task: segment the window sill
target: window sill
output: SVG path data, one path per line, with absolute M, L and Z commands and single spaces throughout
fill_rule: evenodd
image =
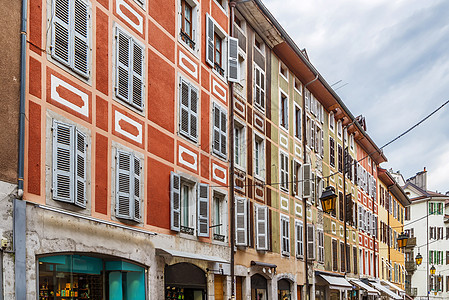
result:
M 228 83 L 227 79 L 226 78 L 226 73 L 223 74 L 225 75 L 222 75 L 213 67 L 211 68 L 213 73 L 227 85 Z
M 225 242 L 226 237 L 224 235 L 216 234 L 214 232 L 213 237 L 213 238 L 215 241 L 224 242 Z

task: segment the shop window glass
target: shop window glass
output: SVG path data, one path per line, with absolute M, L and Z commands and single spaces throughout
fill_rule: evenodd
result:
M 39 299 L 70 299 L 74 300 L 87 299 L 128 299 L 145 300 L 145 272 L 143 267 L 127 262 L 119 260 L 101 258 L 78 255 L 60 255 L 58 256 L 50 256 L 39 258 Z

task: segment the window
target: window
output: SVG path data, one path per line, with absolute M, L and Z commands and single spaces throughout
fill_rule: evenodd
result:
M 317 229 L 317 236 L 318 250 L 318 254 L 317 261 L 320 263 L 324 263 L 324 234 L 323 229 Z
M 295 79 L 294 84 L 294 88 L 301 96 L 302 94 L 302 86 L 301 82 L 297 79 Z
M 288 169 L 289 159 L 288 155 L 283 152 L 280 152 L 280 188 L 286 191 L 288 191 Z
M 116 45 L 115 86 L 115 96 L 126 104 L 142 112 L 144 108 L 144 74 L 145 48 L 134 38 L 123 30 L 117 27 L 116 30 Z
M 254 102 L 259 108 L 264 109 L 265 107 L 265 73 L 261 68 L 256 65 L 254 65 Z
M 170 190 L 171 229 L 178 232 L 182 232 L 187 234 L 194 235 L 196 228 L 197 232 L 197 236 L 209 237 L 209 184 L 196 183 L 171 171 Z
M 329 149 L 330 161 L 330 165 L 333 167 L 335 167 L 335 142 L 333 138 L 331 137 L 329 137 L 329 145 L 330 151 Z
M 312 185 L 314 185 L 313 179 L 312 176 L 311 168 L 310 164 L 304 164 L 302 168 L 302 196 L 305 198 L 310 198 L 312 195 Z
M 351 246 L 348 244 L 346 244 L 346 271 L 347 273 L 351 273 Z
M 351 150 L 354 150 L 354 134 L 351 134 L 350 137 L 350 146 Z
M 117 150 L 116 157 L 116 217 L 119 218 L 140 222 L 141 218 L 142 205 L 141 188 L 141 182 L 142 164 L 141 159 L 136 156 L 131 152 L 121 150 Z
M 298 258 L 302 258 L 303 256 L 303 225 L 302 221 L 296 220 L 295 223 L 295 231 L 296 237 L 295 235 L 296 243 L 296 255 Z
M 256 176 L 263 180 L 265 179 L 265 169 L 264 140 L 256 134 L 254 137 L 254 172 Z
M 224 242 L 225 240 L 227 229 L 227 205 L 224 194 L 219 193 L 214 191 L 213 200 L 213 213 L 212 217 L 213 239 Z
M 301 186 L 301 175 L 300 170 L 301 172 L 301 166 L 299 162 L 295 160 L 293 160 L 292 163 L 292 192 L 294 196 L 300 196 L 300 192 L 299 186 Z
M 242 168 L 244 171 L 246 168 L 246 146 L 245 131 L 245 127 L 239 123 L 235 121 L 234 122 L 235 126 L 234 127 L 234 159 L 236 166 Z
M 281 235 L 282 247 L 281 249 L 282 255 L 290 256 L 290 230 L 289 217 L 284 215 L 281 215 Z
M 213 108 L 213 153 L 214 153 L 226 159 L 227 153 L 227 113 L 225 109 L 218 105 L 219 104 L 214 103 Z
M 281 63 L 280 65 L 280 69 L 279 72 L 281 76 L 282 77 L 286 80 L 288 81 L 288 70 L 286 66 Z
M 286 130 L 288 130 L 288 118 L 289 114 L 288 109 L 288 96 L 282 92 L 280 92 L 280 127 Z
M 195 54 L 198 52 L 200 47 L 196 47 L 198 39 L 197 35 L 198 21 L 198 5 L 196 1 L 192 0 L 179 0 L 179 16 L 178 18 L 180 26 L 179 36 L 179 40 L 182 44 L 186 45 L 187 49 L 191 50 L 195 50 Z
M 335 119 L 334 114 L 332 111 L 329 115 L 329 128 L 331 132 L 334 132 L 335 124 Z
M 268 207 L 255 204 L 255 220 L 256 242 L 256 249 L 259 250 L 268 250 Z
M 338 201 L 339 213 L 339 220 L 342 221 L 343 221 L 344 215 L 344 209 L 345 209 L 344 205 L 344 201 L 343 194 L 341 193 L 339 193 L 339 199 L 338 197 L 339 203 Z
M 337 120 L 337 135 L 340 140 L 341 140 L 342 136 L 342 123 L 340 119 L 338 122 Z
M 237 246 L 247 246 L 248 242 L 248 232 L 247 234 L 248 226 L 248 210 L 247 199 L 242 197 L 235 197 L 235 219 L 236 241 L 235 241 Z
M 89 4 L 82 0 L 53 0 L 52 5 L 52 19 L 51 56 L 56 60 L 83 77 L 88 78 L 90 74 L 90 10 Z
M 220 75 L 224 76 L 224 71 L 222 63 L 222 46 L 223 42 L 221 37 L 217 34 L 219 33 L 214 33 L 214 47 L 215 51 L 214 54 L 214 59 L 215 69 Z
M 295 133 L 294 131 L 295 137 L 299 140 L 301 140 L 302 132 L 302 125 L 301 121 L 302 119 L 301 112 L 301 108 L 297 105 L 295 103 L 295 113 L 294 117 L 295 127 Z
M 341 172 L 343 171 L 343 152 L 341 144 L 340 146 L 339 144 L 337 148 L 338 156 L 338 171 Z
M 315 226 L 312 224 L 307 224 L 307 248 L 308 260 L 315 260 L 316 251 L 315 244 L 316 246 L 316 242 L 315 233 L 316 235 Z
M 254 44 L 255 48 L 263 55 L 264 55 L 265 45 L 262 39 L 257 35 L 255 35 Z
M 232 51 L 233 55 L 232 60 L 236 65 L 238 59 L 237 55 L 238 39 L 228 38 L 224 30 L 220 28 L 209 14 L 206 14 L 206 61 L 213 69 L 216 73 L 223 77 L 227 76 L 226 75 L 227 65 L 226 61 L 228 57 L 227 48 L 227 39 L 233 39 L 234 42 L 230 48 L 230 54 Z M 237 76 L 236 72 L 233 76 Z M 238 66 L 233 66 L 236 68 Z
M 53 144 L 52 165 L 53 169 L 52 174 L 53 183 L 52 188 L 52 196 L 54 200 L 70 203 L 85 208 L 87 200 L 86 190 L 87 148 L 87 136 L 74 126 L 59 121 L 53 120 Z
M 195 142 L 198 140 L 198 109 L 199 105 L 198 96 L 198 91 L 196 87 L 192 84 L 180 77 L 179 90 L 179 129 L 179 133 L 185 137 Z M 215 142 L 214 147 L 215 149 Z
M 310 111 L 311 105 L 311 94 L 309 90 L 307 89 L 305 89 L 305 107 L 306 111 Z
M 354 270 L 354 274 L 357 274 L 358 270 L 357 259 L 357 247 L 355 246 L 353 246 L 353 262 Z
M 334 271 L 338 271 L 338 246 L 337 241 L 338 240 L 332 239 L 332 270 Z

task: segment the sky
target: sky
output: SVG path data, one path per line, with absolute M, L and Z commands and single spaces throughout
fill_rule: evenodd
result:
M 383 0 L 263 0 L 263 2 L 301 49 L 305 47 L 310 61 L 333 88 L 351 111 L 354 116 L 362 115 L 366 117 L 367 131 L 379 148 L 417 123 L 449 99 L 449 1 Z M 427 172 L 428 189 L 445 194 L 449 189 L 449 103 L 421 125 L 397 141 L 383 149 L 389 162 L 382 163 L 381 167 L 398 171 L 407 179 L 426 168 Z

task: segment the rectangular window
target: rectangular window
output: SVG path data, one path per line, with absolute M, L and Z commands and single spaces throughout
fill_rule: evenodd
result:
M 256 65 L 254 65 L 254 103 L 260 108 L 264 109 L 265 107 L 265 72 L 260 68 Z
M 192 48 L 194 47 L 193 36 L 193 17 L 192 19 L 193 10 L 192 6 L 184 0 L 181 0 L 181 4 L 182 8 L 181 11 L 182 17 L 182 21 L 181 36 L 184 42 L 185 42 Z
M 300 181 L 301 175 L 300 170 L 301 172 L 301 167 L 300 163 L 295 160 L 292 160 L 292 192 L 294 196 L 300 196 L 300 192 L 299 186 L 301 186 L 301 182 Z
M 324 234 L 323 229 L 317 229 L 317 236 L 318 250 L 318 254 L 317 261 L 320 263 L 324 263 Z
M 338 271 L 338 246 L 337 241 L 338 240 L 332 239 L 332 270 L 334 271 Z
M 341 145 L 338 145 L 337 149 L 338 155 L 338 171 L 341 172 L 343 171 L 343 150 Z
M 214 50 L 215 48 L 214 55 L 214 63 L 215 69 L 220 75 L 224 76 L 224 71 L 222 63 L 222 58 L 223 52 L 222 54 L 223 41 L 221 37 L 216 33 L 214 33 Z
M 142 203 L 141 190 L 141 180 L 142 164 L 141 160 L 132 153 L 127 151 L 117 150 L 116 159 L 116 217 L 119 218 L 140 222 L 141 220 Z
M 198 110 L 199 106 L 198 95 L 198 89 L 192 84 L 180 77 L 179 92 L 179 133 L 185 137 L 197 143 L 198 137 Z M 222 120 L 218 117 L 218 123 Z M 213 121 L 217 121 L 215 117 Z M 216 145 L 214 144 L 214 150 Z
M 234 127 L 234 160 L 236 165 L 244 169 L 246 169 L 246 150 L 245 152 L 246 147 L 245 132 L 245 127 L 236 122 L 234 122 L 235 126 Z
M 281 215 L 281 234 L 282 248 L 281 250 L 283 255 L 289 256 L 290 254 L 290 230 L 289 217 L 284 215 Z
M 213 152 L 221 157 L 226 158 L 227 154 L 227 111 L 216 103 L 214 103 L 213 110 Z
M 288 191 L 288 171 L 289 159 L 288 155 L 283 152 L 280 152 L 280 188 L 286 191 Z
M 303 224 L 301 221 L 297 220 L 295 221 L 295 225 L 296 251 L 296 255 L 298 258 L 302 258 L 303 256 Z
M 354 270 L 354 274 L 357 274 L 358 270 L 357 257 L 358 257 L 357 252 L 357 247 L 353 246 L 353 262 Z
M 227 216 L 227 207 L 224 195 L 219 193 L 215 192 L 213 196 L 213 213 L 212 217 L 213 239 L 215 240 L 224 242 L 225 240 L 227 229 L 227 218 L 224 216 Z
M 52 177 L 53 181 L 52 190 L 52 196 L 54 200 L 70 203 L 85 208 L 87 200 L 86 189 L 87 149 L 87 136 L 74 126 L 54 120 L 53 121 L 53 147 L 52 162 L 53 166 Z
M 340 270 L 341 272 L 345 272 L 346 259 L 345 254 L 345 246 L 343 242 L 340 242 Z
M 257 135 L 255 135 L 254 138 L 254 174 L 262 179 L 266 178 L 265 177 L 265 169 L 264 140 Z
M 335 124 L 335 119 L 334 114 L 332 111 L 329 115 L 329 128 L 331 132 L 334 132 Z
M 346 256 L 347 254 L 346 261 L 346 271 L 347 273 L 351 273 L 351 246 L 348 244 L 346 244 Z
M 331 136 L 329 139 L 329 145 L 330 149 L 329 151 L 330 161 L 330 165 L 333 167 L 335 167 L 335 142 L 333 138 Z
M 88 78 L 90 74 L 90 18 L 91 20 L 89 4 L 82 0 L 52 0 L 52 17 L 51 56 L 56 60 L 83 77 Z
M 144 108 L 144 74 L 145 48 L 130 34 L 117 27 L 116 30 L 116 46 L 115 85 L 115 96 L 124 102 L 142 112 Z
M 268 208 L 267 206 L 255 205 L 255 220 L 256 242 L 256 249 L 259 250 L 268 250 Z
M 285 129 L 288 130 L 288 118 L 289 114 L 288 109 L 288 96 L 282 92 L 280 92 L 280 126 Z
M 315 260 L 316 255 L 316 251 L 315 244 L 316 246 L 315 230 L 315 226 L 312 224 L 307 224 L 307 248 L 308 260 Z
M 342 136 L 342 122 L 339 120 L 337 123 L 337 135 L 340 140 L 341 140 Z

